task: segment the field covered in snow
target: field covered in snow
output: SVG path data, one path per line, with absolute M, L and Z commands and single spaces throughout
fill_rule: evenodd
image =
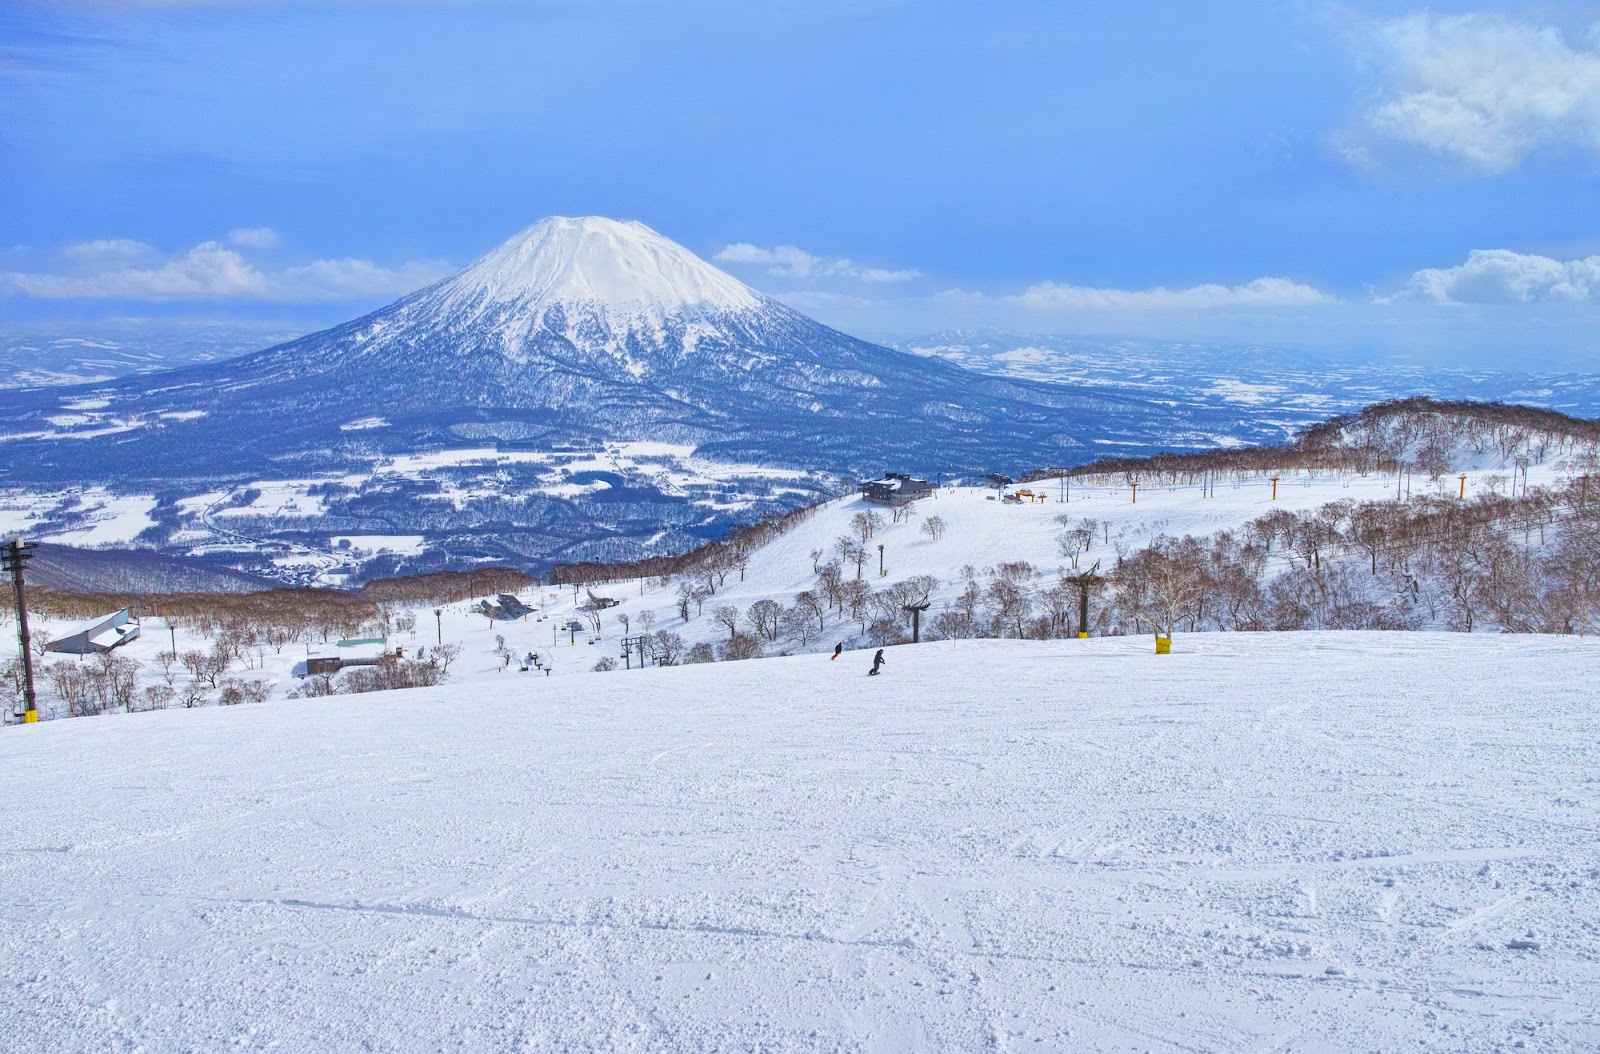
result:
M 865 653 L 789 658 L 45 723 L 0 731 L 0 794 L 10 803 L 0 839 L 1 1034 L 9 1050 L 628 1051 L 1592 1051 L 1600 1045 L 1600 726 L 1592 683 L 1600 641 L 1557 637 L 1367 634 L 1190 634 L 1159 658 L 1146 638 L 947 642 L 890 648 L 885 676 L 865 677 Z
M 547 502 L 577 503 L 584 516 L 600 522 L 615 518 L 608 505 L 675 504 L 674 524 L 746 517 L 803 503 L 833 483 L 826 475 L 697 457 L 692 446 L 659 442 L 617 442 L 590 449 L 504 450 L 483 446 L 357 460 L 358 470 L 309 478 L 257 480 L 160 500 L 156 494 L 111 493 L 103 487 L 67 488 L 0 487 L 0 534 L 25 533 L 30 539 L 84 547 L 139 547 L 171 554 L 210 557 L 287 585 L 338 585 L 347 573 L 382 556 L 432 557 L 462 549 L 461 535 L 492 505 L 500 533 L 512 533 L 507 522 L 532 521 L 520 529 L 531 533 L 550 517 Z M 638 544 L 653 540 L 630 521 L 596 532 L 599 541 L 616 534 Z M 546 522 L 544 534 L 561 535 Z

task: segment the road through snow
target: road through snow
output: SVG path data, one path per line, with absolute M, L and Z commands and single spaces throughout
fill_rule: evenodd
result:
M 1172 657 L 1152 656 L 1149 638 L 1058 642 L 962 641 L 889 648 L 885 677 L 864 677 L 871 652 L 791 658 L 46 723 L 0 731 L 1 1032 L 6 1050 L 621 1051 L 1590 1051 L 1600 1048 L 1600 742 L 1593 683 L 1600 642 L 1588 639 L 1356 633 L 1179 636 Z

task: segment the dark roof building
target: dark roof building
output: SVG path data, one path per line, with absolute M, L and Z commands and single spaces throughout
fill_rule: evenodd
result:
M 893 505 L 902 505 L 932 495 L 937 487 L 924 479 L 916 478 L 902 473 L 886 472 L 883 478 L 863 483 L 861 493 L 866 500 Z

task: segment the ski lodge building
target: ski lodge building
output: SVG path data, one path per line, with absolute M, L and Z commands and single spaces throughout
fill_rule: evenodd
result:
M 862 485 L 861 493 L 865 500 L 890 505 L 903 505 L 932 495 L 937 487 L 924 479 L 916 478 L 902 473 L 886 472 L 883 478 L 866 482 Z
M 80 655 L 107 652 L 137 638 L 141 632 L 138 618 L 125 608 L 80 627 L 47 643 L 45 651 Z
M 307 676 L 335 673 L 342 669 L 354 666 L 367 666 L 376 665 L 383 661 L 388 652 L 386 637 L 344 639 L 338 641 L 331 650 L 325 646 L 313 655 L 309 650 L 305 666 Z

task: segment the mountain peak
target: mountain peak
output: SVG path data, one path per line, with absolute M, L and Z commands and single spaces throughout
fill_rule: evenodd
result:
M 533 315 L 554 304 L 622 315 L 650 315 L 697 310 L 744 311 L 760 307 L 762 296 L 641 222 L 593 216 L 571 217 L 552 216 L 533 224 L 435 288 L 451 305 L 479 309 L 507 306 Z

